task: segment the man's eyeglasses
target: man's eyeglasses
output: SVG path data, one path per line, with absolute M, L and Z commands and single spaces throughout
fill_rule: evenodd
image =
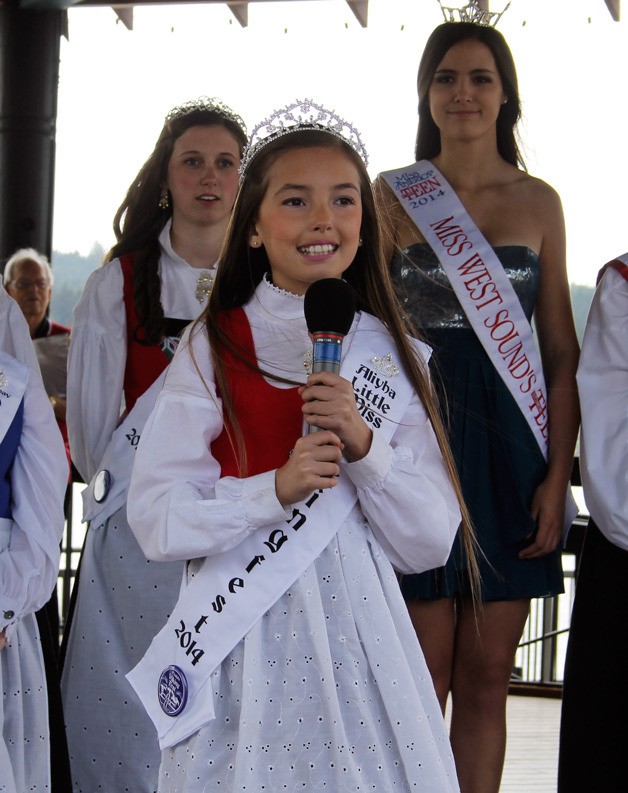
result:
M 42 291 L 49 288 L 49 284 L 47 280 L 42 278 L 33 280 L 24 278 L 20 278 L 13 282 L 17 290 L 24 291 L 34 286 L 38 289 Z

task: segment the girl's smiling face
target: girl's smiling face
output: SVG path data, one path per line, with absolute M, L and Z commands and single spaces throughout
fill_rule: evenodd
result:
M 252 247 L 263 245 L 269 260 L 274 286 L 302 296 L 310 284 L 322 278 L 340 278 L 353 261 L 359 244 L 362 218 L 362 208 L 359 172 L 349 156 L 338 148 L 317 146 L 290 150 L 279 155 L 269 169 L 267 176 L 268 183 L 249 242 Z

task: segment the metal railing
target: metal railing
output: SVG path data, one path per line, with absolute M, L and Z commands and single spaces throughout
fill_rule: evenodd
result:
M 78 567 L 85 534 L 85 526 L 79 521 L 82 513 L 80 493 L 85 486 L 83 482 L 73 482 L 70 487 L 71 491 L 66 501 L 65 516 L 65 526 L 61 546 L 60 567 L 58 576 L 57 591 L 60 615 L 60 630 L 63 632 L 69 608 L 71 593 Z
M 537 599 L 531 600 L 530 611 L 517 652 L 511 680 L 511 688 L 515 693 L 531 687 L 536 688 L 558 689 L 560 692 L 569 628 L 569 624 L 575 591 L 576 556 L 570 552 L 564 552 L 563 557 L 565 592 L 552 598 Z

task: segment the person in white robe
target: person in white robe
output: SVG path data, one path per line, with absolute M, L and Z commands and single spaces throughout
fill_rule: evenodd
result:
M 590 517 L 578 566 L 576 588 L 564 674 L 560 743 L 558 793 L 604 788 L 605 793 L 619 793 L 626 789 L 628 775 L 626 710 L 628 706 L 628 683 L 625 673 L 628 660 L 628 254 L 610 262 L 602 269 L 587 319 L 577 377 L 582 418 L 580 446 L 580 466 L 583 490 Z
M 46 675 L 39 631 L 35 614 L 48 600 L 56 584 L 59 566 L 59 547 L 64 525 L 63 500 L 68 474 L 68 467 L 62 439 L 43 385 L 28 328 L 19 307 L 0 286 L 0 447 L 2 470 L 0 532 L 0 676 L 2 683 L 2 699 L 0 703 L 0 789 L 5 793 L 51 790 L 51 766 Z
M 218 256 L 237 190 L 237 170 L 246 137 L 240 117 L 216 99 L 203 97 L 173 109 L 167 116 L 154 149 L 132 182 L 114 220 L 117 242 L 107 255 L 107 261 L 89 277 L 75 310 L 68 364 L 68 429 L 73 462 L 88 486 L 83 493 L 83 521 L 89 522 L 62 646 L 62 690 L 74 793 L 131 790 L 135 793 L 154 793 L 160 754 L 151 725 L 124 676 L 142 656 L 155 632 L 164 624 L 177 598 L 182 565 L 147 562 L 128 526 L 126 512 L 128 477 L 144 420 L 185 325 L 197 317 L 205 304 L 215 273 Z

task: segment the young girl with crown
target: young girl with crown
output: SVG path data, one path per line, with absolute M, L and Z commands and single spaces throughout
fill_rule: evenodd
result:
M 446 559 L 461 516 L 455 475 L 427 375 L 427 349 L 407 335 L 381 253 L 380 235 L 362 141 L 354 128 L 315 103 L 306 100 L 289 106 L 257 126 L 243 160 L 241 184 L 215 285 L 205 315 L 185 333 L 138 448 L 130 489 L 129 521 L 147 557 L 157 560 L 188 560 L 179 601 L 170 620 L 129 678 L 155 723 L 163 750 L 159 792 L 304 790 L 457 791 L 458 787 L 443 718 L 393 571 L 420 571 Z M 304 316 L 304 294 L 325 285 L 323 278 L 355 292 L 357 310 L 343 341 L 341 371 L 305 372 L 312 343 Z
M 565 231 L 560 201 L 552 187 L 525 173 L 513 131 L 521 113 L 515 67 L 504 37 L 492 27 L 463 20 L 438 26 L 427 41 L 418 72 L 419 114 L 415 164 L 378 177 L 377 192 L 388 229 L 386 254 L 409 315 L 434 350 L 433 369 L 446 405 L 450 438 L 466 501 L 480 545 L 481 610 L 472 608 L 466 557 L 458 542 L 445 568 L 403 578 L 402 587 L 443 707 L 452 694 L 451 739 L 463 793 L 498 793 L 506 741 L 505 705 L 515 652 L 529 612 L 530 598 L 552 596 L 563 590 L 560 556 L 561 530 L 576 514 L 566 500 L 578 427 L 578 407 L 575 381 L 578 353 L 565 266 Z M 539 335 L 540 358 L 529 325 L 533 314 Z M 482 14 L 473 2 L 463 12 Z
M 89 522 L 64 640 L 63 695 L 74 787 L 77 792 L 112 791 L 155 792 L 160 754 L 153 728 L 123 677 L 143 655 L 153 635 L 163 626 L 177 598 L 182 565 L 147 563 L 126 521 L 126 498 L 134 451 L 183 327 L 198 316 L 206 302 L 238 186 L 238 168 L 246 137 L 242 120 L 219 100 L 202 98 L 173 109 L 166 118 L 154 150 L 133 181 L 114 219 L 117 242 L 104 265 L 91 275 L 75 311 L 68 367 L 68 425 L 72 458 L 88 486 L 83 495 L 85 521 Z

